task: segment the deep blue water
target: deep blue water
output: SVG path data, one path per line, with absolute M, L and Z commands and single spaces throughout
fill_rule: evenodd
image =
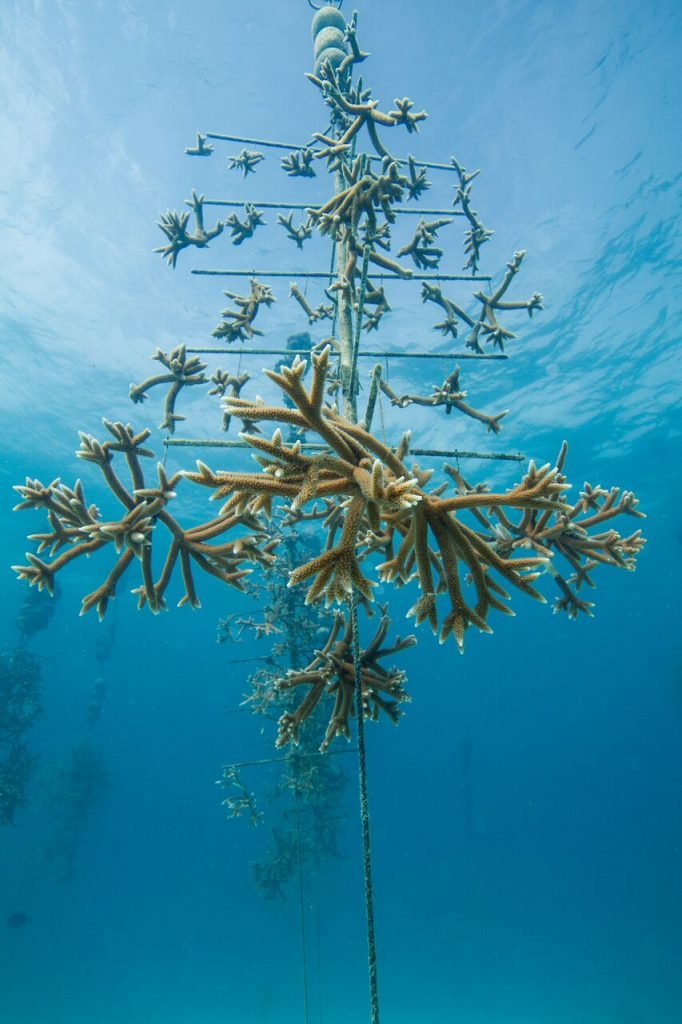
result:
M 360 43 L 372 56 L 362 69 L 382 108 L 406 94 L 430 113 L 418 137 L 398 137 L 396 152 L 483 169 L 475 184 L 476 207 L 495 234 L 484 250 L 483 267 L 496 278 L 516 248 L 528 250 L 516 296 L 542 291 L 546 309 L 531 321 L 519 317 L 508 363 L 462 369 L 475 405 L 511 410 L 497 439 L 472 422 L 422 410 L 384 411 L 387 433 L 413 427 L 415 443 L 513 451 L 547 462 L 569 438 L 568 478 L 636 490 L 648 540 L 636 573 L 602 570 L 595 617 L 574 622 L 518 595 L 515 619 L 497 616 L 493 638 L 469 632 L 465 656 L 420 630 L 420 645 L 400 655 L 413 699 L 399 727 L 367 725 L 382 1020 L 388 1024 L 439 1021 L 473 1024 L 679 1024 L 682 1020 L 682 659 L 679 620 L 680 512 L 680 63 L 682 12 L 673 0 L 465 2 L 414 4 L 360 4 Z M 0 281 L 3 549 L 7 565 L 23 560 L 26 533 L 44 528 L 38 515 L 12 514 L 12 485 L 29 476 L 84 480 L 91 501 L 107 502 L 93 469 L 73 456 L 79 428 L 102 437 L 101 415 L 156 427 L 162 400 L 131 406 L 127 386 L 149 375 L 153 348 L 208 341 L 231 283 L 188 275 L 189 267 L 325 268 L 329 250 L 318 239 L 300 253 L 271 222 L 242 252 L 220 237 L 206 251 L 181 254 L 174 272 L 150 251 L 162 241 L 154 220 L 197 190 L 213 197 L 314 202 L 329 194 L 329 180 L 287 179 L 270 158 L 247 180 L 225 166 L 239 146 L 219 143 L 210 161 L 185 158 L 197 130 L 297 142 L 326 127 L 326 109 L 302 73 L 311 67 L 310 10 L 304 0 L 284 4 L 175 3 L 7 2 L 0 16 Z M 157 618 L 140 611 L 124 584 L 103 623 L 77 614 L 82 596 L 106 571 L 94 559 L 64 577 L 50 626 L 27 642 L 43 668 L 44 711 L 27 736 L 38 761 L 25 806 L 0 833 L 0 915 L 29 914 L 22 927 L 0 927 L 0 1019 L 13 1024 L 303 1022 L 300 910 L 295 885 L 284 903 L 264 901 L 254 887 L 250 864 L 263 857 L 276 811 L 276 768 L 255 766 L 242 774 L 267 816 L 259 829 L 226 818 L 215 782 L 224 763 L 271 757 L 276 728 L 238 710 L 250 666 L 230 661 L 262 654 L 268 641 L 216 644 L 217 619 L 253 607 L 212 580 L 200 580 L 202 610 L 175 609 Z M 348 784 L 339 805 L 339 857 L 307 869 L 303 878 L 311 1023 L 368 1021 L 362 869 L 354 755 L 343 755 Z M 391 312 L 371 341 L 376 348 L 444 347 L 412 283 L 392 286 Z M 72 840 L 73 801 L 55 773 L 86 738 L 110 780 Z M 284 281 L 272 284 L 279 301 L 262 315 L 263 344 L 278 346 L 304 325 Z M 8 570 L 0 574 L 0 645 L 15 650 L 24 590 Z M 185 435 L 215 436 L 218 407 L 189 396 Z M 394 360 L 389 367 L 392 386 L 428 390 L 446 365 L 413 371 Z M 466 462 L 467 477 L 510 485 L 514 470 L 494 463 Z M 453 179 L 434 171 L 426 204 L 449 204 Z M 390 601 L 397 632 L 414 593 L 400 590 Z M 100 718 L 88 728 L 88 709 L 98 678 L 105 692 Z M 74 856 L 71 872 L 44 851 L 58 839 Z M 443 242 L 457 272 L 461 239 L 456 226 Z M 189 515 L 212 511 L 193 495 Z

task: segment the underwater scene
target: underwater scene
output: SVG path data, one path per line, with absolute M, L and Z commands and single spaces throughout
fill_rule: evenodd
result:
M 0 1022 L 19 1024 L 682 1024 L 682 632 L 678 602 L 682 547 L 682 224 L 682 6 L 675 0 L 432 0 L 426 3 L 198 0 L 5 0 L 0 11 L 0 221 L 1 443 L 0 704 Z

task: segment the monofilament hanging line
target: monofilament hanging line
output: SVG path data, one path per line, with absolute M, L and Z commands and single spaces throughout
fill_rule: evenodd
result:
M 370 1020 L 372 1024 L 379 1024 L 379 1007 L 373 885 L 370 823 L 367 791 L 364 707 L 362 689 L 362 669 L 355 587 L 350 594 L 350 610 L 352 653 L 354 668 L 354 679 L 356 707 L 360 802 L 365 890 L 365 901 L 367 925 L 368 962 L 371 1013 Z

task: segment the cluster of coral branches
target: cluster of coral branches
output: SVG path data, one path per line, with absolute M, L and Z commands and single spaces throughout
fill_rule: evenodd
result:
M 133 564 L 138 565 L 142 582 L 134 589 L 139 605 L 156 613 L 166 607 L 166 592 L 178 563 L 185 591 L 178 604 L 200 605 L 193 574 L 197 568 L 241 590 L 251 564 L 269 565 L 274 544 L 264 530 L 262 522 L 249 512 L 226 512 L 200 525 L 184 528 L 167 507 L 176 497 L 175 488 L 183 477 L 179 472 L 169 477 L 161 464 L 156 466 L 156 481 L 146 481 L 142 460 L 153 458 L 153 452 L 143 446 L 151 431 L 134 432 L 130 425 L 102 421 L 113 439 L 100 442 L 90 435 L 82 434 L 78 457 L 97 466 L 107 486 L 120 507 L 117 519 L 104 519 L 98 507 L 88 502 L 80 479 L 71 489 L 58 479 L 47 485 L 29 477 L 24 485 L 15 487 L 22 499 L 15 509 L 46 509 L 49 531 L 29 535 L 38 545 L 36 554 L 28 553 L 28 565 L 14 566 L 20 578 L 52 594 L 57 573 L 75 560 L 106 549 L 114 552 L 114 564 L 101 584 L 83 598 L 81 615 L 94 607 L 102 619 L 122 577 Z M 168 539 L 160 567 L 154 565 L 154 551 L 158 546 L 158 530 L 162 525 Z M 130 484 L 125 483 L 113 465 L 117 456 L 125 461 Z M 233 530 L 238 534 L 233 540 L 210 543 Z M 47 550 L 50 560 L 39 557 Z
M 324 753 L 334 738 L 340 734 L 350 741 L 350 719 L 354 712 L 355 672 L 350 621 L 340 612 L 335 615 L 329 634 L 323 646 L 315 652 L 313 659 L 300 671 L 292 670 L 274 683 L 279 692 L 295 691 L 300 687 L 307 691 L 293 712 L 284 712 L 279 721 L 279 732 L 276 745 L 280 747 L 290 742 L 298 744 L 302 725 L 314 711 L 323 695 L 334 695 L 334 704 L 320 749 Z M 390 620 L 385 608 L 375 635 L 369 644 L 358 652 L 363 705 L 366 716 L 375 721 L 382 711 L 396 725 L 402 713 L 400 705 L 409 700 L 404 688 L 406 677 L 404 672 L 396 668 L 387 669 L 380 663 L 383 659 L 416 643 L 416 637 L 397 638 L 393 644 L 383 647 L 390 625 Z
M 562 472 L 565 451 L 555 467 L 530 465 L 521 482 L 502 494 L 460 485 L 455 496 L 444 495 L 444 484 L 429 490 L 430 472 L 406 464 L 409 436 L 394 451 L 362 427 L 343 418 L 333 406 L 325 403 L 325 384 L 331 351 L 327 348 L 313 357 L 313 377 L 309 391 L 302 382 L 306 362 L 297 358 L 291 367 L 266 372 L 292 402 L 292 409 L 238 399 L 227 400 L 228 413 L 278 425 L 271 440 L 250 435 L 249 443 L 256 451 L 261 473 L 213 471 L 202 463 L 185 477 L 213 490 L 215 500 L 225 499 L 222 515 L 272 515 L 273 501 L 286 501 L 295 516 L 312 503 L 325 498 L 326 550 L 291 572 L 291 585 L 308 583 L 307 601 L 347 602 L 353 591 L 370 601 L 375 583 L 363 570 L 363 562 L 377 552 L 384 558 L 376 568 L 382 580 L 402 584 L 416 578 L 422 593 L 411 610 L 418 624 L 427 620 L 443 641 L 452 635 L 462 650 L 465 632 L 471 625 L 490 633 L 490 611 L 510 612 L 508 586 L 543 601 L 535 583 L 555 551 L 572 558 L 577 572 L 588 560 L 631 569 L 643 544 L 640 530 L 625 538 L 613 529 L 593 535 L 590 529 L 618 515 L 640 516 L 634 495 L 587 488 L 577 507 L 568 504 L 565 493 L 570 486 Z M 314 433 L 330 448 L 328 453 L 305 455 L 299 443 L 284 443 L 282 425 Z

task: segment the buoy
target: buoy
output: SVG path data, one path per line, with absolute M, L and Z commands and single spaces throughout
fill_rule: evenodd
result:
M 338 8 L 329 5 L 319 9 L 312 18 L 312 35 L 314 46 L 314 74 L 318 76 L 325 61 L 329 61 L 334 68 L 338 67 L 350 51 L 345 37 L 346 23 L 344 18 Z
M 322 29 L 328 27 L 334 27 L 344 32 L 346 27 L 345 19 L 338 8 L 330 5 L 328 5 L 319 9 L 313 16 L 311 30 L 313 40 Z
M 317 59 L 322 51 L 326 48 L 334 47 L 344 52 L 348 51 L 344 32 L 336 27 L 326 26 L 318 33 L 314 39 L 314 56 Z

